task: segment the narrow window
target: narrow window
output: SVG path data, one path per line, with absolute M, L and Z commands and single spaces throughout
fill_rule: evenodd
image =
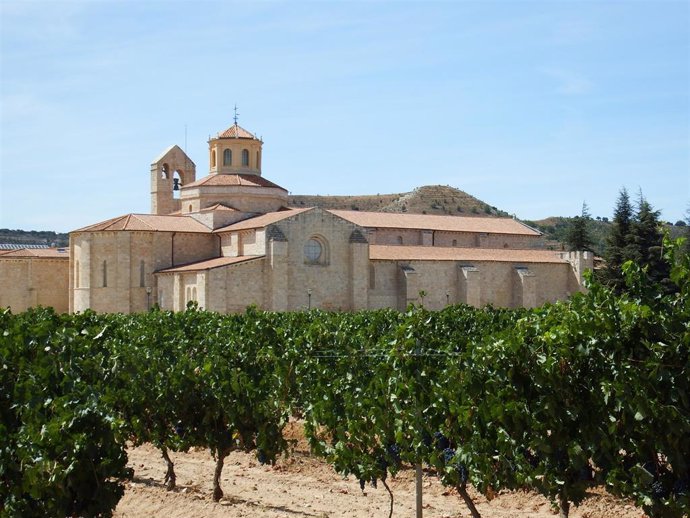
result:
M 455 239 L 452 240 L 452 245 L 453 247 L 457 247 L 457 240 Z
M 140 263 L 139 267 L 140 281 L 140 287 L 145 287 L 145 264 L 144 260 L 141 260 Z
M 259 151 L 257 151 L 256 154 L 256 168 L 259 169 L 260 169 L 260 158 Z
M 80 288 L 80 265 L 79 261 L 76 261 L 75 266 L 75 286 L 76 288 Z
M 192 206 L 191 203 L 188 207 L 188 212 L 190 212 L 191 214 L 192 210 Z
M 231 166 L 232 164 L 232 153 L 230 149 L 225 149 L 223 153 L 223 165 L 226 166 Z
M 243 149 L 242 152 L 242 166 L 249 166 L 249 152 L 247 149 Z
M 167 163 L 166 163 L 162 165 L 161 179 L 168 179 L 169 177 L 169 167 Z
M 162 309 L 164 300 L 163 292 L 164 291 L 160 290 L 158 292 L 158 304 Z
M 102 285 L 103 287 L 107 287 L 108 282 L 107 269 L 107 261 L 104 260 L 102 264 Z
M 216 152 L 214 149 L 211 154 L 211 167 L 216 167 Z
M 397 239 L 397 243 L 400 245 L 404 244 L 403 243 L 403 238 L 402 236 L 398 236 Z
M 371 290 L 374 290 L 376 286 L 375 271 L 375 267 L 372 263 L 372 265 L 370 265 L 370 271 L 369 286 Z

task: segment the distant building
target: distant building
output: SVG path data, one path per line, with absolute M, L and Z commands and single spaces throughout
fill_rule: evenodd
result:
M 236 124 L 209 140 L 209 174 L 197 180 L 195 163 L 176 145 L 169 148 L 151 164 L 151 214 L 129 214 L 76 230 L 70 234 L 70 311 L 135 312 L 159 303 L 163 309 L 182 310 L 190 300 L 211 311 L 238 312 L 253 304 L 268 310 L 285 311 L 316 307 L 333 310 L 352 310 L 389 307 L 403 309 L 410 303 L 421 303 L 434 310 L 453 303 L 510 307 L 535 306 L 565 298 L 582 288 L 582 272 L 593 265 L 590 253 L 564 253 L 541 249 L 541 233 L 513 219 L 382 213 L 288 207 L 288 190 L 262 177 L 262 141 Z

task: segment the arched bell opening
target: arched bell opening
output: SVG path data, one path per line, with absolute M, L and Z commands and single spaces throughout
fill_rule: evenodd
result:
M 182 176 L 179 171 L 176 170 L 173 174 L 173 199 L 180 199 L 180 190 L 183 184 L 182 180 Z

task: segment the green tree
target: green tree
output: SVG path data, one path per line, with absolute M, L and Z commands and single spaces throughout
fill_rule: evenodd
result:
M 622 270 L 622 266 L 630 257 L 630 238 L 631 228 L 634 221 L 634 214 L 628 193 L 625 187 L 619 192 L 619 196 L 616 202 L 611 229 L 606 244 L 607 245 L 604 257 L 606 261 L 606 268 L 601 272 L 601 280 L 619 292 L 623 290 L 625 284 Z
M 659 218 L 660 212 L 654 209 L 640 191 L 637 206 L 637 210 L 635 218 L 630 228 L 629 241 L 629 254 L 627 258 L 633 261 L 641 267 L 647 268 L 647 272 L 651 280 L 657 282 L 668 282 L 669 272 L 669 267 L 667 262 L 663 260 L 663 251 L 662 247 L 663 235 Z
M 574 217 L 570 224 L 566 237 L 566 243 L 571 251 L 582 250 L 591 250 L 593 243 L 590 231 L 591 216 L 588 209 L 586 202 L 583 202 L 581 215 Z

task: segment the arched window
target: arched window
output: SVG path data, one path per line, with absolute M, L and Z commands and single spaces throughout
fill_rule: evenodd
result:
M 216 167 L 216 151 L 214 150 L 212 150 L 211 155 L 211 168 Z
M 169 178 L 169 167 L 167 163 L 164 163 L 162 167 L 161 175 L 161 179 L 165 179 L 164 180 Z
M 192 206 L 192 204 L 189 204 L 188 208 L 188 212 L 190 212 L 191 213 L 193 209 Z
M 107 266 L 107 262 L 105 259 L 102 263 L 102 287 L 107 287 L 108 283 Z
M 243 149 L 242 152 L 242 166 L 249 166 L 249 152 L 247 149 Z
M 232 164 L 232 153 L 230 149 L 225 149 L 223 153 L 223 165 L 226 166 L 231 166 Z

